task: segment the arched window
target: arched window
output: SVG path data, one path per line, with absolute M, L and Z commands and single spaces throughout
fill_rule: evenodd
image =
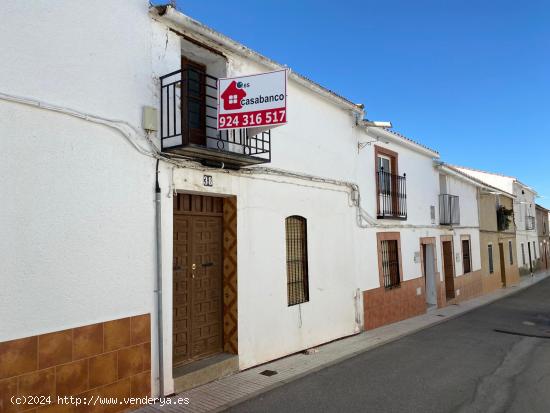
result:
M 285 219 L 286 239 L 287 280 L 288 307 L 294 305 L 309 301 L 308 274 L 307 234 L 307 221 L 304 217 L 298 216 L 290 216 Z

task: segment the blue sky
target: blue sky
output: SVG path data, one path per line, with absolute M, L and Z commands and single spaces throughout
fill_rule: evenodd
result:
M 396 130 L 437 150 L 447 162 L 511 175 L 536 188 L 542 197 L 537 202 L 550 208 L 550 55 L 550 0 L 511 1 L 507 0 L 461 1 L 431 0 L 325 1 L 313 0 L 219 1 L 179 0 L 178 7 L 181 11 L 356 102 L 365 104 L 368 118 L 374 120 L 391 120 Z

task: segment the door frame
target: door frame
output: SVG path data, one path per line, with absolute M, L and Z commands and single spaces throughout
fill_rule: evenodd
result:
M 378 174 L 379 170 L 378 159 L 380 157 L 386 158 L 390 160 L 390 192 L 392 211 L 394 214 L 397 210 L 397 205 L 398 201 L 397 196 L 393 196 L 393 188 L 397 188 L 398 164 L 398 153 L 384 147 L 375 144 L 374 149 L 374 163 L 376 187 L 375 190 L 376 190 L 377 208 L 379 214 L 380 204 L 380 184 Z
M 456 273 L 454 251 L 454 243 L 452 235 L 441 235 L 440 238 L 441 247 L 442 265 L 443 279 L 445 288 L 444 289 L 444 295 L 446 300 L 449 301 L 456 299 L 456 294 L 455 283 Z M 453 273 L 452 281 L 453 293 L 453 297 L 447 297 L 447 275 L 445 269 L 444 242 L 450 242 L 451 248 L 451 257 Z
M 434 257 L 434 285 L 436 296 L 437 306 L 440 307 L 442 303 L 441 298 L 441 286 L 440 273 L 438 269 L 436 241 L 436 237 L 421 237 L 419 241 L 420 247 L 420 253 L 421 273 L 424 278 L 425 282 L 425 289 L 426 301 L 428 295 L 427 286 L 425 262 L 424 249 L 426 245 L 432 245 Z
M 223 298 L 223 268 L 224 264 L 223 243 L 223 200 L 218 201 L 219 197 L 214 197 L 207 195 L 190 194 L 180 193 L 174 199 L 174 204 L 178 203 L 179 198 L 187 196 L 190 203 L 193 205 L 200 196 L 201 198 L 202 211 L 196 211 L 194 206 L 191 206 L 190 211 L 177 211 L 174 207 L 173 218 L 174 216 L 173 232 L 176 228 L 175 224 L 178 217 L 184 217 L 188 222 L 188 238 L 186 243 L 188 250 L 188 260 L 186 272 L 188 278 L 186 281 L 189 286 L 188 303 L 189 307 L 187 319 L 187 345 L 188 358 L 176 362 L 173 354 L 172 358 L 174 367 L 194 362 L 211 356 L 218 353 L 223 352 L 224 343 L 223 330 L 224 307 Z M 214 219 L 220 227 L 214 233 L 219 244 L 219 251 L 215 252 L 215 255 L 219 254 L 219 269 L 216 273 L 213 279 L 215 284 L 219 290 L 219 307 L 214 310 L 219 315 L 219 344 L 219 350 L 204 352 L 198 354 L 194 354 L 193 349 L 193 344 L 194 318 L 193 314 L 194 302 L 194 286 L 195 272 L 208 271 L 208 268 L 204 268 L 200 263 L 194 263 L 195 255 L 197 255 L 195 239 L 196 232 L 195 227 L 197 223 L 201 218 L 210 219 Z M 221 205 L 221 211 L 209 210 L 204 206 L 207 204 L 206 200 L 210 200 L 213 210 Z M 174 299 L 175 290 L 174 289 L 175 276 L 172 276 L 173 296 L 173 308 L 175 308 Z M 173 352 L 175 343 L 172 339 L 172 350 Z M 176 320 L 172 320 L 173 330 Z
M 505 257 L 504 250 L 504 241 L 500 240 L 498 242 L 499 248 L 500 268 L 500 274 L 503 288 L 505 288 L 507 284 L 506 281 Z
M 548 269 L 548 244 L 547 242 L 543 242 L 544 249 L 545 265 L 545 269 Z M 545 239 L 544 241 L 546 241 Z
M 528 252 L 529 264 L 530 273 L 533 273 L 533 265 L 532 261 L 531 246 L 531 242 L 530 242 L 527 237 Z
M 222 240 L 223 257 L 222 270 L 222 352 L 230 354 L 238 355 L 238 291 L 237 287 L 238 273 L 237 251 L 238 247 L 237 230 L 237 196 L 233 195 L 204 192 L 182 189 L 175 189 L 173 198 L 180 194 L 197 195 L 223 199 Z M 173 258 L 173 245 L 171 241 L 167 246 L 169 250 L 166 254 L 167 262 L 171 263 L 167 267 L 165 280 L 166 288 L 162 292 L 171 298 L 165 302 L 168 307 L 164 307 L 167 316 L 163 322 L 166 336 L 163 347 L 167 356 L 165 366 L 168 379 L 172 381 L 173 355 L 173 345 L 172 341 L 173 327 L 172 313 L 174 304 L 172 300 L 173 294 L 173 272 L 172 268 Z M 169 240 L 172 240 L 174 230 L 173 225 L 173 218 L 176 211 L 173 201 L 170 200 L 170 230 Z
M 181 71 L 182 75 L 181 84 L 181 118 L 182 138 L 183 144 L 192 144 L 207 147 L 206 111 L 206 97 L 208 93 L 206 83 L 207 69 L 206 65 L 194 61 L 182 56 L 181 59 Z M 199 84 L 200 94 L 199 98 L 193 98 L 194 101 L 198 101 L 200 106 L 199 112 L 200 120 L 200 128 L 193 128 L 193 131 L 189 126 L 189 102 L 190 98 L 188 93 L 189 69 L 199 74 Z

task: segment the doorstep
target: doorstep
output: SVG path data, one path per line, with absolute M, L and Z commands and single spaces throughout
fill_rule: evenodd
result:
M 159 403 L 142 407 L 138 411 L 142 413 L 180 413 L 219 412 L 280 386 L 317 371 L 339 363 L 350 358 L 419 331 L 441 323 L 515 293 L 541 281 L 550 275 L 546 272 L 540 272 L 533 276 L 522 278 L 519 284 L 462 302 L 458 304 L 438 309 L 425 314 L 370 330 L 317 347 L 314 351 L 302 352 L 237 373 L 178 394 L 170 399 L 189 398 L 189 404 L 177 406 L 173 402 L 162 407 Z
M 237 355 L 225 353 L 220 353 L 210 357 L 173 368 L 174 386 L 175 393 L 179 393 L 205 384 L 221 378 L 225 377 L 238 371 L 239 367 L 239 360 Z

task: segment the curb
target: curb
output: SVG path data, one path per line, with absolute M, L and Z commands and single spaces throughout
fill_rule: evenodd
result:
M 465 309 L 459 313 L 451 315 L 423 326 L 415 328 L 409 331 L 401 333 L 394 337 L 382 340 L 368 347 L 340 357 L 284 380 L 279 381 L 247 395 L 239 398 L 211 411 L 216 413 L 221 412 L 275 389 L 311 374 L 340 363 L 382 346 L 393 342 L 405 337 L 441 324 L 459 317 L 503 299 L 519 293 L 531 287 L 548 278 L 550 274 L 546 273 L 541 277 L 536 279 L 532 279 L 531 283 L 522 287 L 520 284 L 513 286 L 501 296 L 493 298 L 472 308 Z

